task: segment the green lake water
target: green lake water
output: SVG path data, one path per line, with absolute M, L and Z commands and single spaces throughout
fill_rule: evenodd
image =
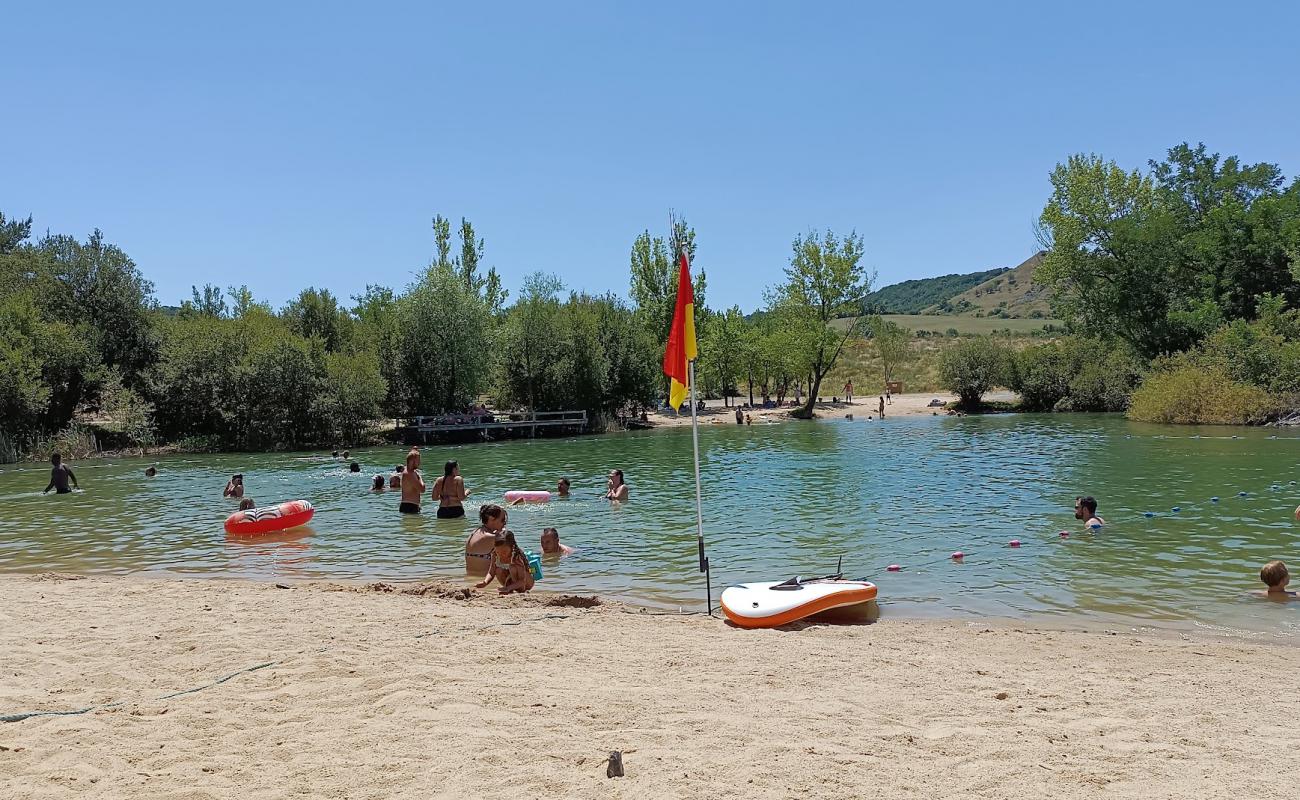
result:
M 983 417 L 928 417 L 770 425 L 707 425 L 700 430 L 706 532 L 715 596 L 727 583 L 828 573 L 842 554 L 846 574 L 878 583 L 883 614 L 962 618 L 1055 616 L 1070 621 L 1199 629 L 1254 638 L 1300 641 L 1300 602 L 1278 605 L 1256 597 L 1259 566 L 1274 557 L 1300 564 L 1293 510 L 1300 501 L 1300 432 L 1257 429 L 1160 427 L 1133 423 L 1112 415 L 1008 415 Z M 186 455 L 158 458 L 159 476 L 147 480 L 142 458 L 74 463 L 83 493 L 42 496 L 49 467 L 30 463 L 0 469 L 0 571 L 181 575 L 268 579 L 463 580 L 462 546 L 472 522 L 400 516 L 397 492 L 369 493 L 371 475 L 390 472 L 405 450 L 389 446 L 352 452 L 364 469 L 355 475 L 325 454 Z M 471 519 L 479 502 L 499 502 L 508 489 L 551 489 L 561 475 L 573 479 L 574 499 L 511 509 L 509 527 L 533 550 L 543 526 L 555 526 L 577 554 L 546 565 L 545 590 L 597 593 L 673 608 L 704 608 L 703 576 L 697 572 L 689 430 L 426 448 L 423 461 L 430 486 L 446 458 L 459 459 L 471 496 Z M 232 472 L 244 472 L 248 495 L 263 505 L 303 497 L 318 508 L 310 527 L 252 540 L 226 538 L 221 523 L 236 506 L 220 492 Z M 1095 494 L 1108 524 L 1102 532 L 1085 533 L 1071 515 L 1076 494 Z M 632 502 L 616 508 L 598 498 L 611 467 L 626 471 Z M 960 564 L 948 557 L 956 549 L 968 554 Z

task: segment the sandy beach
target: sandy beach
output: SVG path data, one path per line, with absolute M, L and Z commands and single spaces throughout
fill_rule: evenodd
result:
M 1300 740 L 1291 706 L 1300 666 L 1300 648 L 1145 637 L 1128 633 L 1036 630 L 1024 625 L 909 621 L 750 632 L 702 616 L 652 615 L 631 607 L 560 596 L 502 598 L 449 586 L 393 587 L 292 586 L 220 581 L 6 576 L 0 582 L 0 714 L 117 705 L 77 716 L 41 716 L 0 724 L 0 795 L 7 798 L 562 797 L 784 797 L 1185 798 L 1208 794 L 1259 798 L 1300 783 Z M 611 749 L 623 751 L 627 777 L 607 779 L 604 760 Z
M 886 406 L 886 417 L 944 415 L 948 412 L 943 408 L 930 405 L 935 399 L 945 404 L 957 400 L 956 396 L 947 392 L 895 394 Z M 852 403 L 841 402 L 826 402 L 817 404 L 815 412 L 819 419 L 841 419 L 853 414 L 855 419 L 868 420 L 877 416 L 879 400 L 877 394 L 866 397 L 855 397 Z M 720 400 L 709 400 L 700 418 L 702 424 L 735 424 L 735 406 L 725 407 Z M 755 424 L 763 424 L 792 421 L 790 406 L 777 409 L 755 409 L 749 412 Z M 661 409 L 648 417 L 657 426 L 690 425 L 690 413 L 679 414 Z M 1016 394 L 1005 390 L 997 390 L 985 394 L 986 402 L 1015 402 Z

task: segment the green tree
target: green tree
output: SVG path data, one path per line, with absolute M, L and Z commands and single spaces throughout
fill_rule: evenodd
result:
M 913 337 L 908 330 L 892 322 L 877 316 L 869 319 L 868 329 L 873 347 L 881 359 L 883 367 L 883 378 L 886 383 L 894 380 L 895 370 L 913 359 L 914 355 L 911 345 Z
M 737 382 L 744 373 L 745 362 L 746 330 L 747 326 L 743 315 L 738 307 L 734 306 L 726 311 L 704 313 L 698 349 L 697 379 L 702 386 L 724 398 L 724 405 L 729 404 L 730 397 L 738 395 Z
M 296 299 L 287 304 L 281 314 L 290 330 L 305 338 L 318 338 L 328 352 L 336 352 L 343 349 L 350 339 L 352 321 L 346 310 L 340 308 L 338 301 L 331 292 L 310 287 L 301 291 Z
M 323 411 L 331 422 L 331 429 L 346 443 L 357 443 L 361 441 L 367 425 L 381 416 L 381 407 L 389 389 L 381 373 L 379 359 L 374 352 L 330 353 L 325 357 L 326 387 Z
M 490 355 L 493 351 L 488 307 L 483 298 L 471 290 L 454 271 L 433 265 L 420 281 L 410 287 L 398 304 L 400 383 L 403 390 L 402 407 L 411 415 L 461 409 L 473 403 L 486 387 L 492 364 Z
M 553 275 L 539 272 L 526 276 L 519 298 L 508 312 L 502 336 L 502 379 L 497 383 L 498 399 L 504 403 L 525 405 L 531 410 L 557 410 L 565 403 L 566 351 L 572 347 L 563 320 L 559 294 L 564 289 L 561 281 Z
M 942 354 L 940 365 L 940 380 L 947 389 L 958 396 L 960 405 L 972 409 L 980 407 L 983 395 L 996 386 L 1007 384 L 1010 367 L 1010 352 L 1005 346 L 990 337 L 978 336 L 966 338 Z
M 630 295 L 639 316 L 651 336 L 662 344 L 666 343 L 675 309 L 679 271 L 678 253 L 685 250 L 692 273 L 692 284 L 697 330 L 706 307 L 707 278 L 705 270 L 695 262 L 695 230 L 683 219 L 670 216 L 670 229 L 667 237 L 651 237 L 649 230 L 644 231 L 634 241 L 630 257 Z
M 780 314 L 783 324 L 795 335 L 794 351 L 806 354 L 805 368 L 809 377 L 809 393 L 804 406 L 794 413 L 801 418 L 811 418 L 821 382 L 835 365 L 847 340 L 858 331 L 860 317 L 851 316 L 842 333 L 834 331 L 830 325 L 833 320 L 854 314 L 864 295 L 870 291 L 870 280 L 860 262 L 864 253 L 863 239 L 854 232 L 843 238 L 828 230 L 795 238 L 790 263 L 785 271 L 786 282 L 771 292 L 769 305 Z

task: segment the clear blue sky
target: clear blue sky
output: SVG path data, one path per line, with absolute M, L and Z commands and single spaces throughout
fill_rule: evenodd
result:
M 7 7 L 0 65 L 7 87 L 0 130 L 0 211 L 35 218 L 38 229 L 84 235 L 99 226 L 154 280 L 160 302 L 177 303 L 194 283 L 242 284 L 278 306 L 306 285 L 325 286 L 346 299 L 371 282 L 400 287 L 431 258 L 431 216 L 469 217 L 487 239 L 487 258 L 513 290 L 530 270 L 554 271 L 571 287 L 626 294 L 628 251 L 639 230 L 663 231 L 670 207 L 685 215 L 698 231 L 698 263 L 709 271 L 709 305 L 758 306 L 763 287 L 779 280 L 794 235 L 810 228 L 858 229 L 881 285 L 908 278 L 1013 265 L 1035 250 L 1031 227 L 1048 193 L 1047 174 L 1068 153 L 1091 150 L 1136 167 L 1184 139 L 1300 172 L 1300 12 L 1287 3 L 910 4 L 753 2 L 323 4 L 27 3 Z

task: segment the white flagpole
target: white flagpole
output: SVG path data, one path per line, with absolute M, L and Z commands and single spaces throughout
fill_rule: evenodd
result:
M 690 397 L 692 421 L 693 455 L 696 495 L 697 519 L 697 542 L 701 571 L 706 573 L 706 595 L 707 611 L 710 616 L 712 612 L 711 593 L 711 577 L 708 559 L 705 554 L 702 524 L 702 498 L 699 460 L 698 423 L 696 399 L 695 360 L 689 360 L 688 365 L 689 369 Z

